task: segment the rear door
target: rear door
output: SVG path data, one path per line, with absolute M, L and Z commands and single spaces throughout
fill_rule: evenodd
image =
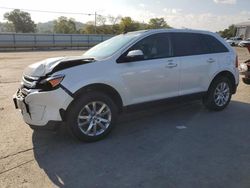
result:
M 180 95 L 184 95 L 201 92 L 206 91 L 210 83 L 210 79 L 218 69 L 217 56 L 212 53 L 210 53 L 208 48 L 206 44 L 207 42 L 204 38 L 205 35 L 196 33 L 182 33 L 177 32 L 172 34 L 173 47 L 173 51 L 174 55 L 180 63 Z

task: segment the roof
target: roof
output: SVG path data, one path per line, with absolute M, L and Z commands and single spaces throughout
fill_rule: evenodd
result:
M 250 26 L 250 21 L 245 21 L 247 22 L 242 22 L 234 25 L 237 27 L 243 27 Z
M 133 32 L 129 32 L 126 34 L 134 34 L 134 33 L 138 34 L 136 33 L 140 34 L 145 33 L 154 34 L 164 32 L 180 32 L 195 33 L 199 33 L 208 34 L 208 33 L 212 34 L 210 33 L 215 34 L 209 31 L 202 30 L 188 29 L 181 29 L 167 28 L 163 28 L 161 29 L 157 29 L 141 30 Z

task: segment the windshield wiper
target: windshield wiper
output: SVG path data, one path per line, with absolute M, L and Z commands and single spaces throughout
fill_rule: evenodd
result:
M 86 61 L 95 61 L 95 58 L 84 58 L 81 60 Z

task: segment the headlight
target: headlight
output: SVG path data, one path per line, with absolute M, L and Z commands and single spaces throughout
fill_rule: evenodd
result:
M 50 90 L 57 89 L 59 85 L 62 81 L 64 79 L 64 75 L 54 75 L 56 76 L 52 76 L 45 79 L 41 80 L 39 84 L 39 88 L 43 90 Z

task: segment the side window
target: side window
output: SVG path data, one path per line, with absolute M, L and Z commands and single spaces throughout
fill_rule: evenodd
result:
M 173 46 L 174 56 L 183 56 L 198 55 L 214 53 L 219 53 L 228 52 L 228 49 L 218 40 L 214 37 L 210 35 L 194 33 L 174 33 L 172 34 Z
M 206 44 L 207 49 L 207 53 L 221 53 L 230 51 L 219 41 L 219 40 L 212 36 L 208 35 L 202 35 L 202 40 L 204 44 L 205 46 Z
M 184 56 L 197 55 L 204 54 L 204 51 L 206 51 L 206 47 L 203 44 L 201 40 L 200 34 L 190 33 L 172 33 L 172 37 L 173 45 L 174 56 Z
M 121 60 L 124 59 L 125 59 L 129 51 L 136 50 L 140 50 L 143 52 L 144 56 L 145 57 L 141 60 L 148 60 L 153 59 L 166 58 L 172 56 L 172 51 L 170 45 L 170 41 L 169 34 L 165 33 L 161 33 L 159 34 L 155 34 L 147 37 L 141 40 L 134 45 L 121 56 L 118 60 L 118 62 L 126 62 L 126 60 Z
M 144 54 L 144 58 L 145 60 L 150 59 L 163 58 L 170 57 L 171 55 L 170 42 L 168 34 L 161 33 L 163 34 L 155 34 L 145 38 L 140 41 L 132 47 L 129 51 L 132 50 L 142 50 L 142 51 Z

